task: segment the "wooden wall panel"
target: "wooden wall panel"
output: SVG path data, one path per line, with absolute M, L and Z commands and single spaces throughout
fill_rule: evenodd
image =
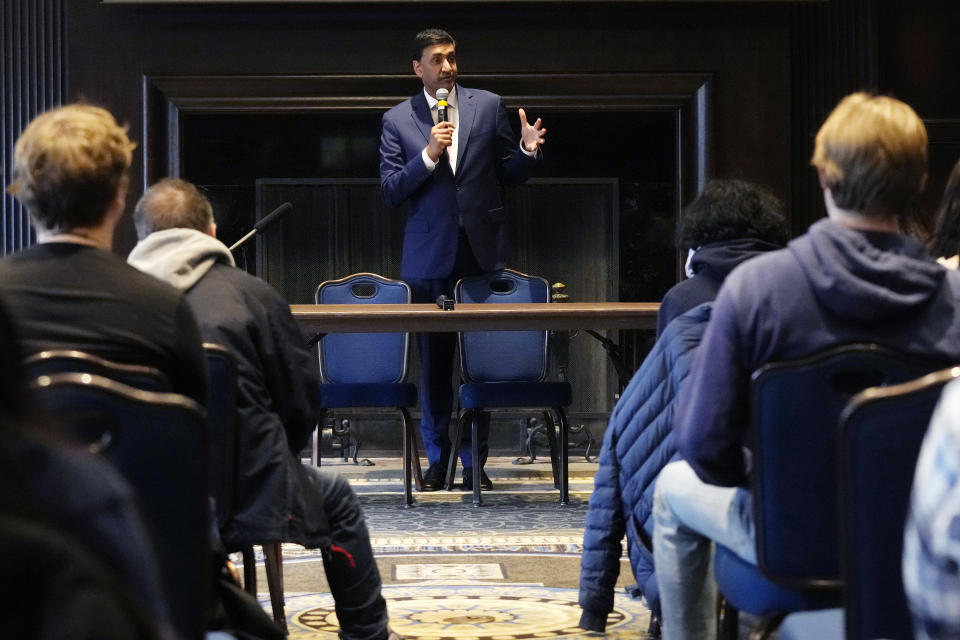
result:
M 0 125 L 0 155 L 4 188 L 11 182 L 13 146 L 20 133 L 33 117 L 49 108 L 61 104 L 66 93 L 65 26 L 65 0 L 4 0 L 0 9 L 0 70 L 2 74 L 0 85 L 0 107 L 2 114 Z M 31 244 L 33 236 L 27 213 L 21 205 L 4 190 L 1 198 L 0 255 L 10 253 Z

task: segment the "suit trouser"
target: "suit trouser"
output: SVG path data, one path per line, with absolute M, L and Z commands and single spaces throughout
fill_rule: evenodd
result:
M 340 625 L 340 637 L 346 640 L 384 640 L 387 636 L 388 615 L 385 601 L 381 594 L 381 579 L 374 558 L 362 509 L 356 496 L 346 479 L 336 474 L 307 466 L 310 481 L 321 495 L 330 527 L 331 543 L 321 548 L 323 562 L 327 580 L 335 602 L 335 609 Z
M 420 430 L 429 464 L 447 464 L 452 446 L 449 434 L 449 422 L 453 407 L 454 394 L 452 377 L 457 333 L 422 333 L 417 335 L 418 352 L 420 360 L 421 374 L 419 389 L 421 414 Z M 441 294 L 452 298 L 454 286 L 460 278 L 482 274 L 484 271 L 477 262 L 462 226 L 459 232 L 457 256 L 452 274 L 446 277 L 429 279 L 415 278 L 404 278 L 411 288 L 414 303 L 433 303 Z M 489 425 L 488 420 L 483 420 L 479 430 L 480 465 L 484 464 L 487 458 Z M 471 433 L 466 429 L 460 449 L 460 456 L 464 467 L 471 467 Z

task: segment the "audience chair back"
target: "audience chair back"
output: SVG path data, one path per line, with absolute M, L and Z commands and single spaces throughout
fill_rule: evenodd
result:
M 911 639 L 913 630 L 902 582 L 901 564 L 903 535 L 913 478 L 921 444 L 943 386 L 960 375 L 960 367 L 935 372 L 913 381 L 889 387 L 867 389 L 853 398 L 842 413 L 839 440 L 839 473 L 842 570 L 845 588 L 846 637 L 852 639 L 893 638 Z
M 482 505 L 480 479 L 481 464 L 478 441 L 480 422 L 488 419 L 487 411 L 498 408 L 542 408 L 551 456 L 555 484 L 560 490 L 560 504 L 568 503 L 567 422 L 564 407 L 570 404 L 572 395 L 569 382 L 545 382 L 548 366 L 548 332 L 541 330 L 512 331 L 460 332 L 459 338 L 462 384 L 459 391 L 461 411 L 455 430 L 453 452 L 458 451 L 466 423 L 471 425 L 472 443 L 473 505 Z M 508 269 L 462 279 L 455 285 L 455 304 L 512 303 L 548 303 L 551 298 L 550 285 L 545 279 Z M 452 488 L 457 455 L 450 455 L 445 485 L 448 489 Z M 560 435 L 559 447 L 556 442 L 557 429 Z
M 90 448 L 110 461 L 131 484 L 139 497 L 145 521 L 152 536 L 174 625 L 184 639 L 197 639 L 203 636 L 208 598 L 210 568 L 209 551 L 210 517 L 207 481 L 207 424 L 202 407 L 190 398 L 178 394 L 143 391 L 93 374 L 59 373 L 34 379 L 29 385 L 39 407 L 82 433 Z
M 24 375 L 29 379 L 57 373 L 88 373 L 102 376 L 138 389 L 161 392 L 172 391 L 172 386 L 164 373 L 154 367 L 138 364 L 118 363 L 96 355 L 77 350 L 59 349 L 37 352 L 23 359 Z
M 343 408 L 381 407 L 396 408 L 401 414 L 405 506 L 413 506 L 412 482 L 419 490 L 423 487 L 415 434 L 408 409 L 417 406 L 417 386 L 407 381 L 410 342 L 409 333 L 381 333 L 328 334 L 322 337 L 318 345 L 321 380 L 319 425 L 323 426 L 327 410 Z M 411 300 L 410 287 L 404 282 L 369 273 L 359 273 L 339 279 L 320 283 L 314 297 L 317 304 L 409 304 Z M 313 463 L 319 465 L 319 426 L 313 444 Z
M 714 575 L 723 598 L 719 621 L 721 638 L 736 638 L 737 608 L 763 618 L 757 638 L 776 628 L 785 614 L 839 606 L 842 602 L 837 487 L 837 438 L 840 413 L 854 395 L 867 387 L 896 384 L 913 379 L 944 366 L 873 344 L 843 345 L 802 359 L 771 363 L 754 372 L 751 385 L 751 417 L 754 434 L 752 485 L 757 564 L 747 563 L 727 548 L 718 545 L 714 559 Z
M 237 367 L 234 357 L 228 349 L 218 344 L 204 342 L 203 346 L 208 372 L 207 418 L 210 430 L 210 445 L 209 478 L 210 494 L 214 498 L 218 527 L 221 531 L 230 520 L 235 502 L 237 464 L 236 429 Z
M 874 344 L 853 344 L 839 347 L 804 359 L 767 365 L 754 374 L 751 386 L 752 422 L 755 430 L 753 455 L 754 467 L 753 485 L 758 567 L 771 580 L 788 587 L 799 588 L 816 585 L 820 581 L 836 582 L 839 577 L 839 556 L 837 512 L 837 427 L 840 414 L 847 402 L 858 392 L 868 387 L 895 384 L 910 380 L 942 367 L 944 363 L 935 363 L 893 351 Z
M 203 343 L 208 373 L 207 419 L 210 430 L 209 484 L 211 495 L 214 499 L 218 530 L 223 531 L 232 516 L 236 498 L 236 482 L 238 466 L 236 406 L 238 379 L 236 359 L 226 347 L 213 343 Z M 286 632 L 285 608 L 282 581 L 282 551 L 279 543 L 266 543 L 262 546 L 264 553 L 264 561 L 274 620 Z M 228 551 L 240 551 L 243 557 L 244 571 L 244 587 L 253 597 L 257 597 L 256 563 L 252 545 L 243 545 L 235 549 L 228 540 L 223 540 Z

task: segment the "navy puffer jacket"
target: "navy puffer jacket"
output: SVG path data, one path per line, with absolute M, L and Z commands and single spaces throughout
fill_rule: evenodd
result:
M 598 469 L 586 519 L 579 589 L 579 603 L 583 610 L 579 627 L 604 632 L 608 613 L 613 609 L 614 588 L 619 574 L 623 535 L 627 536 L 629 557 L 634 577 L 651 610 L 659 613 L 659 599 L 653 567 L 651 543 L 653 525 L 652 503 L 655 480 L 661 469 L 678 455 L 672 431 L 674 413 L 711 311 L 712 303 L 707 302 L 693 308 L 670 323 L 624 391 L 611 416 L 600 452 Z

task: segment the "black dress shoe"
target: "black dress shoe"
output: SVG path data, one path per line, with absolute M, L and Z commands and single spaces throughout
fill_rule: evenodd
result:
M 429 468 L 423 478 L 422 487 L 422 491 L 435 491 L 440 490 L 443 486 L 446 474 L 446 466 L 440 463 L 433 463 Z
M 473 491 L 473 481 L 472 468 L 464 468 L 463 472 L 462 485 L 463 490 L 469 491 Z M 483 469 L 481 469 L 480 474 L 481 475 L 480 484 L 481 490 L 491 491 L 494 485 Z

